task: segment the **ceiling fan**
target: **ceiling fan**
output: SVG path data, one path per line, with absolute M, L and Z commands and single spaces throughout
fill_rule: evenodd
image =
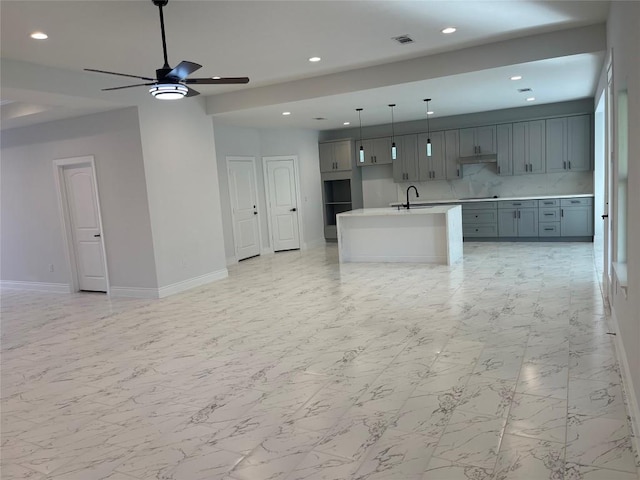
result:
M 224 77 L 202 78 L 188 78 L 189 75 L 203 66 L 189 61 L 182 61 L 173 69 L 168 63 L 163 12 L 163 7 L 167 5 L 168 0 L 152 0 L 153 4 L 159 8 L 160 21 L 164 58 L 164 64 L 162 68 L 156 70 L 156 78 L 147 77 L 93 69 L 84 69 L 87 71 L 134 78 L 147 81 L 147 83 L 142 83 L 102 89 L 104 91 L 122 89 L 141 86 L 150 86 L 149 93 L 157 99 L 172 100 L 199 95 L 199 92 L 189 87 L 188 84 L 208 84 L 212 85 L 227 84 L 245 84 L 249 82 L 249 77 Z

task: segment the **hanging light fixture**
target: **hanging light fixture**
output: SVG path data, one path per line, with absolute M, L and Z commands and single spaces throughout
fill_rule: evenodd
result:
M 391 108 L 391 117 L 392 135 L 391 154 L 391 158 L 392 160 L 396 160 L 397 156 L 397 150 L 395 142 L 394 133 L 394 112 L 393 108 L 397 105 L 395 104 L 391 104 L 387 105 Z
M 427 131 L 427 135 L 428 135 L 426 147 L 426 156 L 431 158 L 432 154 L 432 146 L 430 138 L 429 116 L 429 103 L 432 99 L 423 99 L 426 103 L 426 109 Z
M 360 163 L 364 163 L 365 159 L 365 154 L 362 142 L 362 131 L 361 114 L 362 108 L 357 108 L 356 111 L 358 112 L 360 129 L 360 140 L 359 157 L 359 161 Z

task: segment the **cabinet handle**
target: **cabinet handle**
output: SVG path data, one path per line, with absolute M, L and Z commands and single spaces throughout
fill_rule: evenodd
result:
M 565 160 L 563 163 L 563 169 L 565 169 L 566 171 L 567 167 L 567 163 Z
M 514 219 L 517 218 L 517 211 L 514 210 L 513 214 L 514 212 Z
M 513 204 L 512 202 L 512 205 L 517 206 L 521 206 L 522 204 L 518 202 L 514 202 Z
M 518 209 L 518 218 L 521 218 L 521 213 Z
M 561 217 L 565 216 L 564 215 L 563 209 L 561 209 Z
M 554 229 L 555 228 L 549 227 L 547 228 L 546 226 L 544 230 L 547 231 L 553 231 Z
M 571 200 L 570 203 L 574 204 L 578 204 L 581 202 L 578 200 Z
M 457 169 L 457 177 L 460 177 L 460 171 L 461 170 Z
M 555 203 L 551 202 L 543 202 L 544 205 L 552 205 Z
M 568 164 L 568 168 L 571 169 L 571 163 L 569 160 Z
M 554 216 L 554 214 L 552 213 L 544 213 L 544 216 Z
M 497 167 L 497 173 L 500 174 L 501 173 L 499 164 Z

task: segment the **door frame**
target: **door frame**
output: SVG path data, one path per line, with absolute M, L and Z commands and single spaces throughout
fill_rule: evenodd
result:
M 53 161 L 54 178 L 56 189 L 59 212 L 62 228 L 63 241 L 66 246 L 65 253 L 68 267 L 70 272 L 71 288 L 71 293 L 80 292 L 77 265 L 77 254 L 73 239 L 72 223 L 68 205 L 67 188 L 66 181 L 64 177 L 64 169 L 70 167 L 88 167 L 92 170 L 93 187 L 95 192 L 99 226 L 101 234 L 101 245 L 103 258 L 106 286 L 106 294 L 110 296 L 110 286 L 107 257 L 105 244 L 106 244 L 105 232 L 103 226 L 101 214 L 101 208 L 97 180 L 97 174 L 95 166 L 95 160 L 93 155 L 57 159 Z
M 256 157 L 252 156 L 226 156 L 225 159 L 227 174 L 227 184 L 229 199 L 229 205 L 231 212 L 231 219 L 235 262 L 238 262 L 238 250 L 236 240 L 238 237 L 237 230 L 235 224 L 235 214 L 233 210 L 231 196 L 231 191 L 230 187 L 231 183 L 230 172 L 230 162 L 237 161 L 250 161 L 253 169 L 254 184 L 253 187 L 255 194 L 257 209 L 259 213 L 262 209 L 261 206 L 260 197 L 257 186 L 257 180 Z M 259 255 L 263 254 L 262 235 L 261 221 L 258 214 L 258 231 Z
M 262 157 L 264 186 L 265 190 L 265 195 L 267 206 L 267 215 L 269 234 L 269 238 L 271 250 L 274 251 L 273 228 L 271 219 L 272 215 L 270 201 L 270 194 L 268 174 L 268 163 L 272 161 L 292 160 L 294 169 L 294 178 L 296 190 L 296 197 L 298 216 L 298 233 L 300 244 L 300 249 L 306 249 L 306 245 L 303 236 L 303 229 L 301 226 L 303 217 L 303 204 L 301 200 L 300 183 L 298 163 L 298 155 L 286 155 L 284 156 L 274 156 Z

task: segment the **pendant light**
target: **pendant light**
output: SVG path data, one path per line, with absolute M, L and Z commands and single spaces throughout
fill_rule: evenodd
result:
M 359 161 L 360 163 L 364 163 L 365 159 L 365 154 L 362 142 L 362 131 L 361 114 L 362 108 L 357 108 L 356 111 L 358 112 L 360 129 L 360 140 L 359 157 Z
M 394 133 L 394 112 L 393 108 L 397 105 L 395 104 L 391 104 L 387 105 L 391 108 L 391 117 L 392 135 L 391 140 L 392 138 L 391 151 L 391 158 L 392 160 L 396 160 L 397 156 L 397 150 L 395 142 Z
M 426 147 L 426 156 L 431 158 L 432 154 L 432 147 L 430 137 L 429 116 L 429 103 L 432 99 L 423 99 L 426 103 L 426 109 L 427 131 L 427 135 L 428 135 Z

